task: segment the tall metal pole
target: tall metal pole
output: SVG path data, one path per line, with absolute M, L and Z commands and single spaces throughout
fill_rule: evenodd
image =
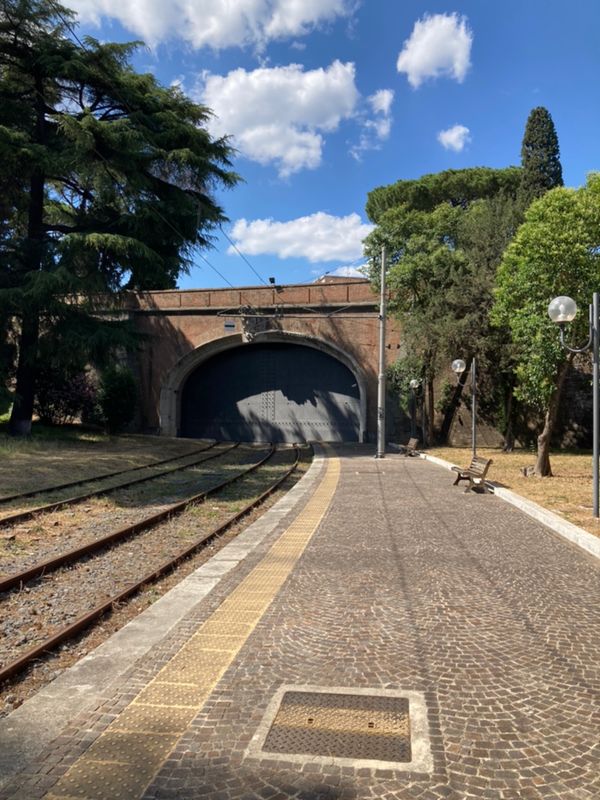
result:
M 477 403 L 477 392 L 476 359 L 474 355 L 473 357 L 471 367 L 472 411 L 472 457 L 476 458 L 476 425 Z
M 380 304 L 379 327 L 379 359 L 378 392 L 377 435 L 377 449 L 376 458 L 383 458 L 385 454 L 385 411 L 386 389 L 385 362 L 386 328 L 386 248 L 384 244 L 382 248 L 381 263 L 381 287 Z
M 599 503 L 599 486 L 600 472 L 599 468 L 600 456 L 600 408 L 599 365 L 600 322 L 599 318 L 600 306 L 598 292 L 594 292 L 592 306 L 592 330 L 593 376 L 593 515 L 596 519 L 600 516 Z

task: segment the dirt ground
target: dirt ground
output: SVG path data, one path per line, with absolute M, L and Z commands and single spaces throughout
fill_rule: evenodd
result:
M 535 455 L 529 451 L 518 450 L 508 453 L 496 448 L 478 448 L 477 454 L 494 460 L 488 472 L 487 478 L 556 513 L 571 522 L 600 537 L 600 523 L 592 517 L 592 459 L 589 454 L 561 453 L 552 454 L 551 461 L 553 476 L 548 478 L 526 477 L 521 472 L 522 468 L 535 465 Z M 458 447 L 448 448 L 430 448 L 426 452 L 460 466 L 467 466 L 471 458 L 471 449 Z

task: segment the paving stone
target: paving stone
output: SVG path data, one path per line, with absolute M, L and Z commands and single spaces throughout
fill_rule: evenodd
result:
M 600 684 L 599 567 L 595 561 L 553 536 L 541 525 L 490 495 L 465 495 L 444 470 L 421 460 L 390 456 L 376 462 L 364 447 L 337 447 L 342 465 L 340 481 L 328 512 L 278 591 L 253 629 L 206 702 L 172 748 L 162 768 L 142 795 L 148 800 L 207 798 L 214 800 L 262 800 L 284 798 L 352 800 L 467 800 L 590 800 L 600 797 Z M 303 765 L 286 756 L 246 754 L 274 695 L 282 685 L 389 690 L 420 693 L 425 702 L 433 767 L 430 773 L 318 762 L 307 758 Z M 287 518 L 209 593 L 140 664 L 125 675 L 119 689 L 92 714 L 86 713 L 11 786 L 14 796 L 43 797 L 35 780 L 48 780 L 47 791 L 93 741 L 200 629 L 249 576 L 291 521 Z M 249 617 L 233 619 L 231 632 L 209 627 L 221 636 L 245 637 L 259 603 L 249 602 Z M 280 545 L 281 565 L 292 564 L 289 547 Z M 270 573 L 261 566 L 256 576 L 268 581 Z M 187 655 L 173 662 L 185 669 Z

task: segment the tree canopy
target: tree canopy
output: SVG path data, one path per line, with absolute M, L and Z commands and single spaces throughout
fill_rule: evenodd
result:
M 217 186 L 233 187 L 238 179 L 230 165 L 232 150 L 226 138 L 212 139 L 206 126 L 211 111 L 187 98 L 178 89 L 161 87 L 152 75 L 136 73 L 128 62 L 140 43 L 106 44 L 87 37 L 82 43 L 71 38 L 73 14 L 62 6 L 37 0 L 0 0 L 0 320 L 16 319 L 19 342 L 16 395 L 11 423 L 15 433 L 29 430 L 35 387 L 35 365 L 40 356 L 40 342 L 52 338 L 54 353 L 80 358 L 124 341 L 122 326 L 95 314 L 98 296 L 114 295 L 126 289 L 174 288 L 178 276 L 188 269 L 194 248 L 208 246 L 211 232 L 226 216 L 212 194 Z
M 441 203 L 464 207 L 474 200 L 496 196 L 500 194 L 515 195 L 521 181 L 521 169 L 517 167 L 494 169 L 482 167 L 457 170 L 448 170 L 438 173 L 425 175 L 415 180 L 400 180 L 393 184 L 376 188 L 369 192 L 366 207 L 366 213 L 372 222 L 379 224 L 384 213 L 392 208 L 403 206 L 408 210 L 431 211 Z
M 462 356 L 469 360 L 476 355 L 482 366 L 482 384 L 485 379 L 485 365 L 493 359 L 496 366 L 501 362 L 502 338 L 489 324 L 489 310 L 492 303 L 495 274 L 503 252 L 520 222 L 516 198 L 519 169 L 510 168 L 505 176 L 498 171 L 476 169 L 460 171 L 460 183 L 455 171 L 424 177 L 422 188 L 417 181 L 410 181 L 407 193 L 398 193 L 406 200 L 381 213 L 377 227 L 365 242 L 365 252 L 374 265 L 371 276 L 375 285 L 379 283 L 378 256 L 384 243 L 389 253 L 388 285 L 391 292 L 390 309 L 402 322 L 407 353 L 421 360 L 423 373 L 428 382 L 430 421 L 435 402 L 433 394 L 433 380 L 438 373 L 444 373 L 452 358 Z M 448 409 L 442 429 L 446 432 L 459 394 Z M 428 204 L 415 203 L 414 198 L 429 196 Z M 432 201 L 432 184 L 435 188 L 435 205 L 427 207 Z M 463 201 L 456 203 L 458 184 Z M 492 186 L 497 187 L 496 195 L 492 194 Z
M 524 223 L 507 249 L 498 272 L 496 295 L 493 318 L 496 323 L 509 328 L 515 348 L 517 394 L 525 402 L 544 413 L 544 427 L 539 437 L 537 473 L 541 475 L 550 475 L 549 447 L 560 396 L 560 389 L 570 357 L 561 345 L 556 327 L 550 320 L 547 313 L 548 304 L 555 296 L 568 295 L 576 300 L 580 311 L 569 332 L 576 343 L 587 339 L 587 307 L 600 280 L 600 174 L 588 179 L 588 185 L 577 190 L 559 187 L 547 193 L 532 204 L 526 213 Z

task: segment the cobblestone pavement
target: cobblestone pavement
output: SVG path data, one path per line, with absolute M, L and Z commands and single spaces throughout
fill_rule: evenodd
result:
M 337 447 L 342 473 L 327 514 L 303 551 L 293 555 L 287 579 L 237 650 L 215 688 L 191 719 L 142 795 L 147 800 L 207 798 L 214 800 L 260 800 L 294 798 L 301 800 L 481 798 L 488 800 L 592 800 L 600 798 L 600 587 L 598 563 L 493 496 L 462 492 L 447 472 L 424 461 L 393 455 L 377 462 L 365 447 Z M 286 685 L 404 692 L 424 699 L 432 770 L 418 771 L 261 753 L 252 745 L 277 692 Z M 60 779 L 147 685 L 180 651 L 246 579 L 253 580 L 282 532 L 281 527 L 208 595 L 143 663 L 125 677 L 120 690 L 93 713 L 75 722 L 11 788 L 6 797 L 87 797 L 83 789 L 69 796 Z

